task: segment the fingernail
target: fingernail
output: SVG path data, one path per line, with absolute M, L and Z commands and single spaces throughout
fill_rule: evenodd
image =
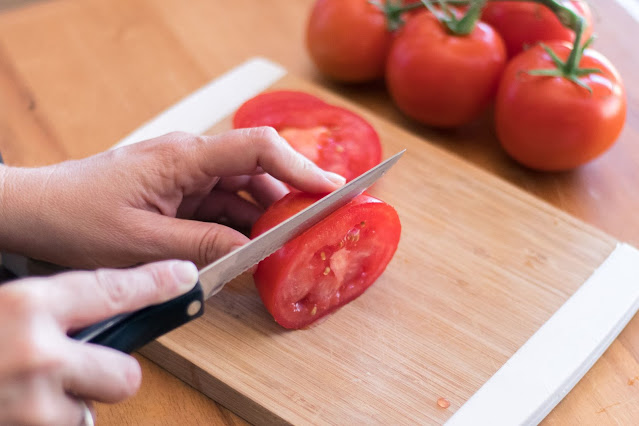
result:
M 199 273 L 196 267 L 192 262 L 184 261 L 175 261 L 172 266 L 173 273 L 178 283 L 178 286 L 183 290 L 188 290 L 192 288 L 195 284 L 197 282 Z
M 338 174 L 328 171 L 324 171 L 324 174 L 327 179 L 333 183 L 339 186 L 341 186 L 345 184 L 346 180 L 344 177 Z

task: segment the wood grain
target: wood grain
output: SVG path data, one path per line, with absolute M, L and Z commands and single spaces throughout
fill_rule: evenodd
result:
M 179 0 L 89 0 L 83 1 L 59 0 L 32 5 L 0 14 L 0 150 L 10 165 L 38 165 L 86 156 L 106 148 L 180 98 L 255 53 L 272 58 L 295 73 L 338 92 L 399 125 L 460 156 L 622 240 L 639 245 L 639 225 L 636 214 L 639 203 L 639 145 L 639 75 L 635 72 L 639 64 L 635 41 L 639 35 L 637 24 L 613 1 L 592 0 L 599 38 L 595 46 L 617 65 L 628 88 L 629 106 L 627 125 L 616 146 L 602 158 L 574 172 L 562 174 L 538 174 L 518 167 L 501 152 L 485 119 L 463 129 L 445 132 L 423 128 L 403 118 L 390 102 L 381 85 L 348 87 L 332 84 L 317 74 L 304 51 L 303 30 L 311 0 L 257 2 L 248 0 L 221 1 L 191 0 L 187 7 Z M 632 381 L 639 373 L 639 321 L 635 318 L 604 356 L 546 420 L 550 424 L 566 424 L 578 420 L 583 424 L 626 423 L 628 419 L 639 418 L 639 381 Z M 149 363 L 142 394 L 133 404 L 98 409 L 104 424 L 148 424 L 145 419 L 154 412 L 179 412 L 178 406 L 197 414 L 201 409 L 187 397 L 176 403 L 168 395 L 196 392 L 167 378 L 161 370 Z M 144 392 L 153 375 L 164 390 L 148 398 Z M 203 412 L 195 423 L 229 422 L 225 417 L 213 417 Z M 118 409 L 121 417 L 112 417 Z
M 142 352 L 147 356 L 251 422 L 324 423 L 432 424 L 444 422 L 543 324 L 609 255 L 617 241 L 452 155 L 437 148 L 354 105 L 288 75 L 272 87 L 310 92 L 362 114 L 378 130 L 386 156 L 405 148 L 406 152 L 400 163 L 369 191 L 394 206 L 402 219 L 402 239 L 396 255 L 384 274 L 367 293 L 314 329 L 294 332 L 283 331 L 266 313 L 250 279 L 239 282 L 209 301 L 203 319 L 169 334 Z M 442 395 L 452 403 L 448 410 L 443 410 L 435 403 Z M 229 118 L 211 130 L 211 134 L 230 129 Z

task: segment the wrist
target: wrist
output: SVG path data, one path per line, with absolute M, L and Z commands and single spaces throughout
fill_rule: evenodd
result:
M 19 168 L 0 165 L 0 250 L 13 253 L 28 254 L 29 247 L 34 244 L 32 240 L 36 233 L 27 232 L 27 229 L 32 227 L 38 215 L 37 206 L 37 193 L 33 177 L 34 169 Z

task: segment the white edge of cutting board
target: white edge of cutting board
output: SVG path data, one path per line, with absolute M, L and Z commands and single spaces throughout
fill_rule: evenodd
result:
M 541 421 L 563 398 L 586 373 L 620 333 L 639 308 L 639 250 L 621 242 L 587 280 L 527 342 L 448 420 L 447 425 L 491 424 L 496 425 L 535 424 Z M 199 134 L 205 132 L 231 113 L 247 100 L 270 86 L 287 74 L 284 68 L 266 59 L 257 57 L 250 59 L 204 86 L 146 123 L 113 146 L 115 148 L 152 138 L 173 131 L 182 131 Z M 11 254 L 2 254 L 5 266 L 20 276 L 28 273 L 28 260 Z

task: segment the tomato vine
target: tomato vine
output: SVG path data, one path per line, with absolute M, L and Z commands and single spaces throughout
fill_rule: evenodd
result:
M 387 19 L 387 26 L 390 31 L 398 30 L 403 24 L 402 15 L 407 12 L 424 6 L 433 13 L 448 30 L 457 35 L 464 36 L 471 32 L 480 16 L 482 10 L 487 2 L 504 1 L 502 0 L 423 0 L 405 5 L 401 0 L 371 0 L 370 3 L 378 7 L 385 15 Z M 574 31 L 575 39 L 571 53 L 566 61 L 562 61 L 551 48 L 542 43 L 542 47 L 550 56 L 556 68 L 552 69 L 542 69 L 528 71 L 533 75 L 558 76 L 567 79 L 591 92 L 591 88 L 585 83 L 579 80 L 579 77 L 594 73 L 601 73 L 598 68 L 579 68 L 579 63 L 585 49 L 590 46 L 594 38 L 592 37 L 582 44 L 582 40 L 587 24 L 583 17 L 557 0 L 513 0 L 539 4 L 549 8 L 557 17 L 562 25 Z M 471 5 L 462 17 L 458 18 L 448 5 Z M 435 8 L 435 4 L 439 5 L 439 9 Z

